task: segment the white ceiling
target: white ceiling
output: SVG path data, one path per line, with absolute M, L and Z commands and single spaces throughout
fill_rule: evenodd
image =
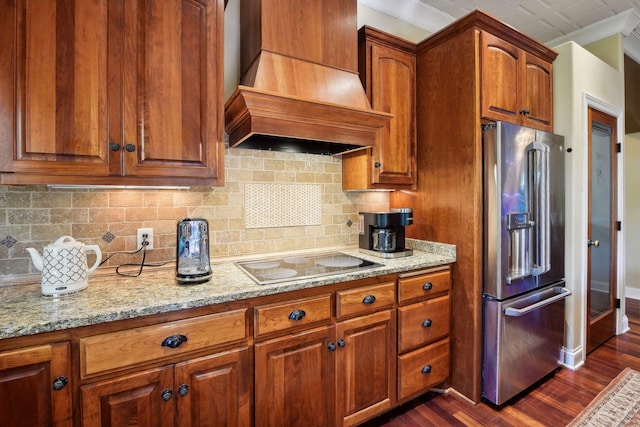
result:
M 623 34 L 626 53 L 640 63 L 640 0 L 358 0 L 359 3 L 415 25 L 429 31 L 434 32 L 476 9 L 480 9 L 508 24 L 536 40 L 552 47 L 561 43 L 572 40 L 580 44 L 586 44 L 619 33 Z

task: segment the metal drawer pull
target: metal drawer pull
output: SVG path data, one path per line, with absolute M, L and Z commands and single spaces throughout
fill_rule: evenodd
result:
M 427 319 L 422 322 L 422 327 L 423 327 L 427 328 L 432 326 L 432 321 L 431 319 Z
M 59 391 L 63 389 L 67 384 L 69 379 L 65 376 L 60 376 L 56 378 L 55 378 L 52 385 L 54 391 Z
M 169 388 L 167 388 L 162 391 L 161 396 L 164 402 L 171 400 L 173 394 L 171 389 Z
M 422 368 L 422 372 L 423 374 L 427 374 L 431 373 L 432 369 L 432 366 L 430 365 L 426 365 Z
M 287 317 L 291 320 L 295 320 L 297 321 L 301 320 L 306 316 L 306 312 L 303 310 L 296 310 L 292 312 L 291 312 L 289 316 Z
M 373 295 L 368 295 L 364 297 L 362 303 L 365 304 L 372 304 L 376 301 L 376 297 Z
M 431 282 L 427 282 L 422 286 L 423 290 L 428 291 L 432 289 L 433 288 L 433 284 Z
M 161 345 L 164 346 L 172 348 L 177 348 L 189 339 L 184 335 L 178 334 L 180 335 L 173 335 L 168 337 L 163 341 Z
M 335 351 L 337 347 L 336 347 L 335 343 L 331 342 L 329 342 L 327 346 L 330 351 Z
M 188 395 L 189 391 L 189 387 L 187 384 L 183 384 L 178 387 L 178 394 L 182 397 L 184 397 Z

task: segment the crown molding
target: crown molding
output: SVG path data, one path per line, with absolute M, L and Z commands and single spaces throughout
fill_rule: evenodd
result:
M 386 0 L 356 0 L 359 4 L 396 18 L 433 33 L 454 22 L 456 18 L 418 0 L 396 0 L 392 1 Z

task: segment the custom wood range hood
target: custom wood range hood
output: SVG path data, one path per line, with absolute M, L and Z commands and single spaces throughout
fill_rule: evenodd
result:
M 393 115 L 372 110 L 358 75 L 357 24 L 357 0 L 241 0 L 241 74 L 240 85 L 225 104 L 225 121 L 231 147 L 303 152 L 322 154 L 333 154 L 375 145 Z

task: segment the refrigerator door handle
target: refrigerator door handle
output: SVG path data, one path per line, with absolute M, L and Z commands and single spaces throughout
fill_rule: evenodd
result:
M 521 308 L 516 308 L 508 307 L 504 309 L 504 315 L 514 317 L 519 317 L 524 315 L 539 308 L 553 303 L 557 301 L 565 298 L 571 295 L 572 293 L 568 288 L 562 288 L 557 294 L 552 297 L 546 299 L 525 307 Z
M 527 147 L 528 167 L 528 181 L 529 203 L 530 209 L 534 225 L 531 243 L 531 274 L 537 276 L 549 271 L 551 267 L 550 262 L 549 247 L 550 243 L 549 202 L 550 191 L 549 190 L 549 146 L 538 141 L 534 141 Z

